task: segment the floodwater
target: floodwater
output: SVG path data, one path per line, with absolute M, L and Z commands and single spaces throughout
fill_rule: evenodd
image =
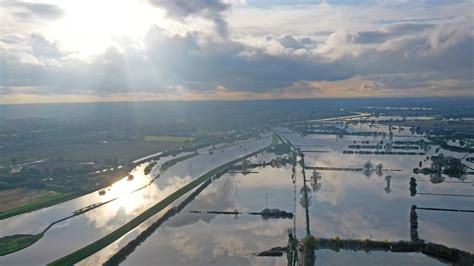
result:
M 244 174 L 226 174 L 215 181 L 176 216 L 163 224 L 127 257 L 122 265 L 148 265 L 150 261 L 158 261 L 165 265 L 287 265 L 287 257 L 258 257 L 254 254 L 279 246 L 286 246 L 289 232 L 295 231 L 300 241 L 305 235 L 306 223 L 301 191 L 303 185 L 301 167 L 297 166 L 296 183 L 292 182 L 291 165 L 278 168 L 267 167 L 254 169 L 258 173 Z M 427 151 L 427 155 L 362 155 L 341 153 L 353 142 L 369 141 L 370 144 L 379 142 L 383 137 L 346 136 L 342 138 L 331 135 L 311 135 L 303 137 L 297 134 L 283 134 L 295 144 L 300 145 L 306 150 L 323 150 L 327 152 L 305 152 L 306 166 L 345 167 L 361 167 L 369 160 L 374 166 L 382 163 L 385 169 L 381 175 L 374 172 L 368 176 L 360 172 L 332 171 L 320 171 L 321 178 L 316 185 L 308 184 L 312 189 L 310 196 L 309 218 L 311 234 L 320 238 L 367 239 L 383 241 L 410 240 L 410 209 L 413 204 L 421 207 L 472 209 L 473 197 L 464 197 L 427 195 L 410 196 L 409 179 L 414 175 L 418 181 L 418 192 L 445 194 L 474 195 L 471 175 L 460 184 L 458 179 L 448 178 L 441 184 L 432 184 L 428 176 L 412 174 L 413 169 L 429 155 L 435 155 L 436 145 Z M 419 227 L 418 232 L 421 239 L 473 252 L 474 215 L 470 213 L 444 212 L 417 210 Z M 371 265 L 442 265 L 442 262 L 418 253 L 402 253 L 353 251 L 343 250 L 337 252 L 330 250 L 317 250 L 316 255 L 316 265 L 354 264 Z M 259 211 L 266 207 L 282 209 L 296 214 L 294 219 L 263 219 L 259 216 L 253 216 L 244 213 Z M 90 265 L 101 262 L 133 238 L 118 241 L 106 250 L 83 262 Z M 408 128 L 395 133 L 393 140 L 421 140 L 422 136 L 409 134 Z M 270 161 L 276 154 L 266 153 L 251 159 L 254 162 Z M 204 213 L 208 211 L 238 211 L 245 214 L 236 215 Z M 464 154 L 440 150 L 445 154 L 461 158 Z M 306 169 L 306 175 L 309 180 L 313 172 Z M 351 129 L 361 132 L 362 124 Z M 149 223 L 159 217 L 153 217 Z
M 339 167 L 361 167 L 369 160 L 374 166 L 381 163 L 385 169 L 402 171 L 383 171 L 380 176 L 373 172 L 369 177 L 360 172 L 338 171 L 320 171 L 322 177 L 320 181 L 321 187 L 311 193 L 310 222 L 311 233 L 317 237 L 330 238 L 338 236 L 342 239 L 367 239 L 396 241 L 410 239 L 410 226 L 409 222 L 410 208 L 413 204 L 419 207 L 451 208 L 458 209 L 472 209 L 474 198 L 470 197 L 423 195 L 410 196 L 409 185 L 410 177 L 415 177 L 418 181 L 417 192 L 429 193 L 465 195 L 474 195 L 474 189 L 472 176 L 468 176 L 463 183 L 452 183 L 444 182 L 437 184 L 430 182 L 429 176 L 413 174 L 413 168 L 418 167 L 418 162 L 423 160 L 430 156 L 435 154 L 436 146 L 432 147 L 425 155 L 380 155 L 342 154 L 341 150 L 348 150 L 347 146 L 355 140 L 360 144 L 361 140 L 368 141 L 372 144 L 380 141 L 382 137 L 364 137 L 344 136 L 342 139 L 327 135 L 313 135 L 302 138 L 294 133 L 286 136 L 295 144 L 309 145 L 312 143 L 323 144 L 330 153 L 305 153 L 305 166 Z M 418 231 L 421 239 L 473 252 L 474 246 L 472 240 L 474 229 L 474 217 L 473 213 L 441 212 L 422 210 L 417 210 L 419 227 Z M 466 155 L 441 150 L 438 152 L 460 158 Z M 409 138 L 404 135 L 399 137 L 395 135 L 394 140 L 418 140 L 422 137 Z M 444 180 L 457 182 L 460 180 L 448 177 Z M 306 175 L 311 177 L 311 171 L 306 170 Z M 301 207 L 300 212 L 299 216 L 303 215 L 304 211 Z
M 295 182 L 293 182 L 291 164 L 278 167 L 261 167 L 253 169 L 251 174 L 228 173 L 215 180 L 175 216 L 166 221 L 125 259 L 122 265 L 287 265 L 286 255 L 279 257 L 256 257 L 256 253 L 287 245 L 289 232 L 295 233 L 300 241 L 306 236 L 306 218 L 302 191 L 303 184 L 302 167 L 297 164 Z M 382 164 L 384 170 L 379 172 L 319 170 L 321 178 L 313 181 L 312 170 L 305 170 L 309 191 L 309 227 L 312 235 L 319 238 L 368 239 L 383 241 L 410 241 L 410 206 L 438 208 L 472 209 L 474 190 L 472 174 L 463 180 L 446 177 L 444 182 L 433 184 L 429 176 L 413 174 L 413 170 L 421 161 L 424 167 L 430 165 L 425 156 L 434 155 L 437 147 L 433 146 L 423 155 L 380 155 L 342 154 L 355 141 L 358 145 L 368 141 L 370 145 L 390 141 L 382 136 L 341 136 L 319 134 L 304 136 L 292 133 L 283 133 L 291 142 L 305 148 L 305 166 L 344 168 L 362 168 L 369 160 L 373 166 Z M 204 148 L 197 156 L 174 165 L 150 186 L 143 190 L 55 226 L 35 245 L 17 253 L 0 258 L 0 264 L 10 265 L 38 263 L 46 263 L 69 253 L 105 235 L 194 178 L 228 161 L 268 145 L 271 139 L 268 134 L 263 138 L 216 150 L 211 156 Z M 418 209 L 418 234 L 421 239 L 474 253 L 474 213 L 442 212 Z M 354 264 L 371 265 L 442 265 L 442 262 L 418 253 L 394 253 L 379 251 L 373 252 L 341 250 L 316 250 L 316 265 Z M 53 220 L 67 216 L 73 210 L 86 205 L 100 198 L 94 193 L 85 205 L 78 199 L 53 207 L 0 222 L 3 235 L 37 232 Z M 165 209 L 114 243 L 80 263 L 82 265 L 97 265 L 102 263 L 164 214 Z M 267 207 L 284 210 L 295 214 L 294 219 L 265 219 L 247 212 L 258 212 Z M 394 130 L 393 140 L 416 141 L 425 137 L 413 134 L 406 128 L 400 131 Z M 349 127 L 348 131 L 389 131 L 385 127 L 369 128 L 365 125 L 355 125 Z M 252 162 L 268 162 L 278 155 L 267 153 L 251 158 Z M 417 195 L 410 196 L 409 183 L 411 176 L 417 179 Z M 461 158 L 465 155 L 440 149 L 439 153 Z M 243 214 L 211 214 L 206 211 L 237 211 Z M 190 192 L 170 207 L 177 206 Z M 143 172 L 143 165 L 136 168 L 135 172 Z M 138 174 L 132 182 L 140 180 Z
M 145 265 L 150 258 L 158 258 L 165 265 L 173 265 L 177 264 L 186 265 L 208 265 L 214 263 L 221 265 L 270 265 L 277 264 L 286 265 L 286 258 L 262 258 L 254 256 L 254 253 L 270 249 L 276 245 L 286 246 L 288 230 L 293 228 L 293 219 L 271 219 L 265 220 L 260 216 L 247 214 L 250 212 L 259 212 L 267 206 L 271 208 L 278 208 L 294 212 L 294 188 L 289 173 L 290 169 L 279 169 L 266 167 L 257 174 L 244 175 L 240 174 L 232 175 L 227 174 L 217 180 L 210 186 L 176 217 L 165 224 L 131 254 L 123 264 L 128 265 Z M 233 215 L 198 213 L 193 213 L 189 211 L 234 211 L 235 209 L 245 214 Z
M 174 165 L 170 168 L 149 186 L 136 192 L 131 192 L 149 183 L 153 176 L 158 174 L 158 164 L 172 158 L 162 158 L 149 176 L 144 176 L 143 171 L 148 163 L 137 166 L 132 172 L 134 179 L 130 181 L 125 178 L 112 185 L 110 189 L 106 188 L 106 194 L 102 196 L 97 192 L 54 206 L 0 221 L 0 237 L 17 234 L 38 234 L 52 222 L 71 215 L 74 211 L 92 204 L 103 202 L 121 196 L 116 200 L 85 213 L 55 225 L 46 233 L 44 237 L 32 246 L 20 251 L 0 258 L 0 265 L 18 265 L 45 264 L 70 253 L 102 237 L 116 229 L 158 202 L 173 192 L 182 187 L 193 179 L 216 167 L 233 159 L 264 147 L 270 143 L 271 139 L 268 134 L 262 138 L 239 143 L 235 145 L 216 151 L 211 156 L 206 149 L 200 149 L 198 155 Z
M 320 250 L 316 252 L 316 264 L 324 266 L 329 265 L 383 265 L 388 266 L 411 265 L 428 265 L 432 266 L 445 265 L 441 262 L 428 258 L 424 255 L 416 253 L 396 253 L 380 252 L 382 251 L 368 253 L 364 252 L 359 252 L 347 251 L 345 250 L 337 252 L 330 250 Z

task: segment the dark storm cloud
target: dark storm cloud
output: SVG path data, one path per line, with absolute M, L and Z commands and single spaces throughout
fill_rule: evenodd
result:
M 168 16 L 181 20 L 188 17 L 200 17 L 211 20 L 215 24 L 217 32 L 224 36 L 228 36 L 228 26 L 226 21 L 223 16 L 223 12 L 230 8 L 230 5 L 219 0 L 191 0 L 193 1 L 185 0 L 148 0 L 153 5 L 162 8 L 167 12 Z

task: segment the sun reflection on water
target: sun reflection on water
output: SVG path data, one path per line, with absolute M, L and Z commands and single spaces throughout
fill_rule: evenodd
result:
M 114 225 L 127 221 L 131 219 L 153 205 L 157 203 L 192 180 L 189 176 L 173 176 L 166 178 L 166 182 L 160 185 L 156 182 L 149 184 L 153 177 L 149 175 L 144 175 L 143 170 L 144 167 L 138 167 L 131 174 L 135 176 L 131 180 L 126 177 L 106 189 L 106 194 L 102 196 L 102 201 L 114 200 L 95 211 L 89 212 L 85 214 L 88 219 L 94 223 L 96 228 L 103 228 L 114 227 Z

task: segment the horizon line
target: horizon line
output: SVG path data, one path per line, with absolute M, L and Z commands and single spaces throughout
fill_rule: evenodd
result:
M 342 97 L 317 97 L 295 98 L 285 98 L 263 99 L 256 98 L 242 99 L 171 99 L 173 100 L 159 99 L 145 100 L 141 99 L 137 100 L 124 100 L 102 101 L 62 101 L 40 102 L 30 102 L 4 103 L 0 102 L 0 106 L 19 105 L 32 105 L 55 104 L 82 104 L 105 103 L 150 103 L 155 102 L 160 103 L 173 102 L 177 103 L 208 102 L 239 102 L 270 101 L 290 101 L 313 100 L 351 100 L 384 99 L 391 99 L 395 98 L 400 99 L 412 99 L 435 98 L 474 98 L 474 95 L 421 95 L 394 95 L 388 96 L 364 96 Z

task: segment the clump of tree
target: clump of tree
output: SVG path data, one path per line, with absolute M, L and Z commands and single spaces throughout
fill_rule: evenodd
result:
M 312 203 L 311 199 L 311 195 L 312 191 L 311 188 L 305 185 L 303 185 L 300 190 L 301 197 L 300 200 L 300 204 L 303 208 L 307 208 L 311 207 Z
M 156 164 L 157 164 L 157 162 L 153 162 L 149 164 L 145 167 L 144 172 L 145 175 L 148 175 Z
M 310 176 L 310 180 L 308 180 L 310 183 L 311 189 L 312 187 L 313 192 L 316 192 L 320 190 L 321 188 L 321 183 L 320 181 L 322 178 L 321 174 L 318 171 L 314 170 L 311 177 Z
M 421 173 L 426 175 L 430 175 L 436 178 L 434 180 L 442 179 L 441 174 L 460 179 L 464 179 L 466 172 L 466 166 L 462 163 L 461 159 L 455 158 L 451 156 L 445 156 L 441 153 L 436 156 L 431 156 L 431 162 L 432 162 L 430 167 L 421 168 L 415 168 L 414 171 L 415 174 Z
M 416 212 L 416 205 L 412 205 L 411 207 L 410 216 L 410 234 L 411 240 L 412 242 L 416 242 L 420 241 L 418 234 L 418 216 Z
M 316 256 L 315 255 L 315 250 L 318 244 L 315 238 L 311 235 L 307 235 L 302 241 L 302 244 L 304 252 L 304 261 L 303 265 L 314 265 Z
M 386 183 L 386 187 L 384 188 L 385 192 L 389 194 L 392 191 L 390 186 L 391 184 L 391 179 L 393 178 L 389 175 L 388 174 L 385 178 Z
M 368 178 L 371 176 L 373 169 L 373 164 L 369 161 L 367 162 L 363 165 L 363 169 L 362 171 L 364 175 Z
M 379 177 L 383 175 L 383 164 L 379 163 L 376 167 L 376 172 L 378 177 L 379 175 Z
M 248 159 L 246 159 L 242 161 L 241 166 L 243 171 L 249 170 L 251 168 L 252 162 Z
M 293 218 L 293 213 L 278 209 L 273 209 L 265 208 L 260 213 L 263 219 L 276 218 L 286 218 L 290 219 Z
M 409 187 L 410 192 L 410 196 L 413 197 L 416 195 L 417 191 L 417 183 L 415 178 L 413 177 L 411 177 L 410 180 L 410 189 Z

